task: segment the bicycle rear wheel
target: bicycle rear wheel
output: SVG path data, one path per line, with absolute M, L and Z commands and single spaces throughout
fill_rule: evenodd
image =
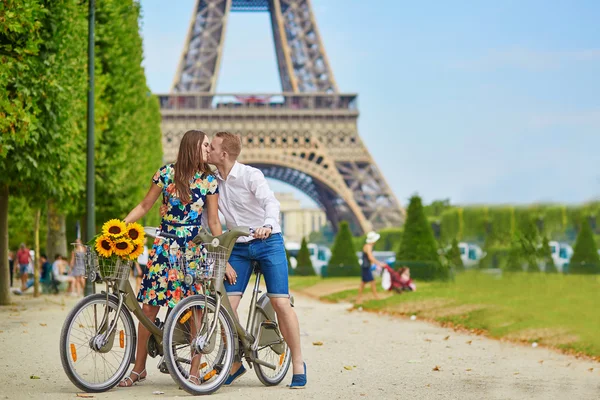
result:
M 203 395 L 210 394 L 218 390 L 227 378 L 233 361 L 235 348 L 235 338 L 230 318 L 222 308 L 216 314 L 216 304 L 213 298 L 202 295 L 189 296 L 177 304 L 173 309 L 167 319 L 164 330 L 163 343 L 164 356 L 170 373 L 177 384 L 192 395 Z M 181 359 L 196 361 L 197 368 L 192 369 L 192 362 L 181 363 Z M 216 326 L 211 335 L 209 330 L 216 319 Z M 195 379 L 189 377 L 199 377 Z
M 274 386 L 279 384 L 285 377 L 289 369 L 291 362 L 291 353 L 279 329 L 278 325 L 266 327 L 260 324 L 265 321 L 276 321 L 276 316 L 271 305 L 268 297 L 264 295 L 257 301 L 256 318 L 256 331 L 262 331 L 260 334 L 261 339 L 257 351 L 253 351 L 253 357 L 270 364 L 273 368 L 257 363 L 253 363 L 256 375 L 263 384 L 267 386 Z
M 87 392 L 101 392 L 106 391 L 117 385 L 124 376 L 130 363 L 134 356 L 136 341 L 136 333 L 132 317 L 124 305 L 117 316 L 118 302 L 114 296 L 109 296 L 108 301 L 105 294 L 96 294 L 84 298 L 74 307 L 67 317 L 63 326 L 60 339 L 60 349 L 61 361 L 66 374 L 74 385 Z M 116 326 L 112 335 L 107 335 L 107 327 L 116 319 Z M 107 322 L 103 324 L 105 313 Z

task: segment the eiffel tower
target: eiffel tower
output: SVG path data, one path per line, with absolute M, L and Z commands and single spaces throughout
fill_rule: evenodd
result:
M 200 129 L 210 134 L 224 130 L 240 135 L 243 146 L 240 162 L 260 168 L 265 176 L 285 182 L 301 190 L 323 208 L 335 230 L 342 219 L 348 221 L 354 234 L 362 234 L 370 230 L 403 225 L 404 212 L 361 139 L 357 127 L 358 110 L 356 94 L 339 92 L 316 23 L 309 0 L 196 0 L 186 40 L 170 94 L 158 95 L 161 107 L 164 157 L 166 161 L 174 161 L 181 136 L 189 129 Z M 215 93 L 229 12 L 268 12 L 270 16 L 281 84 L 283 93 L 248 94 L 236 93 Z

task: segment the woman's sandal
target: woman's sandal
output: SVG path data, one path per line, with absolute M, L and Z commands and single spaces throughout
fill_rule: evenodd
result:
M 132 370 L 130 375 L 133 374 L 137 375 L 137 379 L 135 381 L 129 376 L 125 377 L 119 384 L 118 387 L 130 387 L 138 383 L 140 383 L 146 380 L 146 376 L 142 377 L 140 375 L 147 371 L 146 370 L 145 368 L 143 371 L 139 372 L 139 373 Z M 128 379 L 132 383 L 130 384 L 126 383 Z
M 189 375 L 188 381 L 196 385 L 199 385 L 204 382 L 203 381 L 199 376 L 193 375 Z

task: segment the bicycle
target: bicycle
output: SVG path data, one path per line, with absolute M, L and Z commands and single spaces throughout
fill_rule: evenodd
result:
M 129 281 L 132 262 L 119 259 L 115 261 L 98 257 L 90 246 L 84 246 L 86 251 L 75 255 L 83 258 L 82 262 L 85 266 L 85 277 L 95 283 L 106 282 L 106 290 L 101 293 L 87 296 L 78 302 L 66 318 L 61 332 L 60 343 L 61 362 L 68 377 L 75 386 L 86 392 L 102 392 L 111 389 L 121 381 L 127 372 L 129 364 L 135 363 L 136 332 L 132 314 L 136 316 L 140 323 L 149 330 L 151 334 L 148 340 L 148 354 L 152 357 L 163 356 L 163 325 L 158 318 L 154 322 L 145 316 L 136 298 L 136 294 Z M 150 236 L 177 239 L 177 236 L 163 232 L 155 228 L 147 228 L 146 233 Z M 191 360 L 180 359 L 175 363 L 175 367 L 183 369 L 183 365 Z M 164 373 L 168 373 L 165 362 L 159 362 L 159 369 Z M 88 364 L 92 364 L 88 371 L 84 369 Z
M 278 326 L 275 313 L 268 296 L 264 294 L 258 299 L 260 281 L 262 276 L 259 263 L 253 261 L 253 271 L 256 276 L 246 328 L 242 326 L 232 309 L 224 287 L 223 280 L 226 264 L 237 238 L 252 235 L 253 229 L 246 227 L 237 227 L 217 237 L 212 236 L 202 230 L 192 241 L 204 244 L 205 254 L 197 261 L 199 268 L 186 268 L 185 283 L 189 284 L 193 282 L 201 283 L 205 291 L 203 295 L 198 294 L 185 298 L 175 306 L 165 322 L 163 344 L 164 357 L 170 373 L 177 384 L 192 395 L 204 395 L 213 393 L 220 388 L 228 377 L 233 362 L 245 359 L 263 384 L 269 386 L 277 385 L 285 378 L 291 362 L 291 354 Z M 189 359 L 201 358 L 195 362 L 199 369 L 192 371 L 192 362 L 189 369 L 176 368 L 181 357 L 179 351 L 184 351 L 189 348 Z M 293 307 L 293 296 L 289 299 Z

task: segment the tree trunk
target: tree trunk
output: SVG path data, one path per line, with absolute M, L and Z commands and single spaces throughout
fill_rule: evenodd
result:
M 8 305 L 11 303 L 10 288 L 10 277 L 8 259 L 8 210 L 9 192 L 7 184 L 0 186 L 0 305 Z
M 34 297 L 38 297 L 40 294 L 39 286 L 40 268 L 41 261 L 40 242 L 40 237 L 39 233 L 40 227 L 41 209 L 37 208 L 35 212 L 34 223 L 34 250 L 35 254 L 34 265 Z
M 66 233 L 66 215 L 60 214 L 53 201 L 49 200 L 47 203 L 47 223 L 48 227 L 47 236 L 46 254 L 50 260 L 53 260 L 56 254 L 59 254 L 67 259 L 68 253 Z

